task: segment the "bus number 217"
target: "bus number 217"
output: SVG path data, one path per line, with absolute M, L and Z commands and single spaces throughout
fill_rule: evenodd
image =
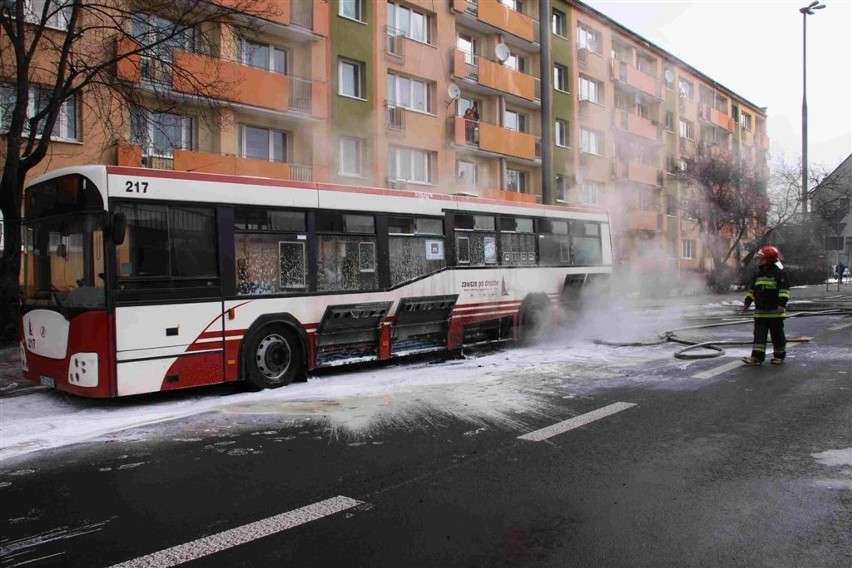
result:
M 129 193 L 147 193 L 148 186 L 148 182 L 143 181 L 141 182 L 137 181 L 135 182 L 129 180 L 125 182 L 125 191 Z

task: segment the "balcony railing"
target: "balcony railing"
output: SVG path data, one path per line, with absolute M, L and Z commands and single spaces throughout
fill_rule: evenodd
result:
M 388 56 L 400 61 L 404 61 L 404 54 L 405 36 L 403 31 L 389 26 L 385 26 L 386 45 L 385 46 L 386 52 Z
M 404 108 L 395 104 L 396 103 L 386 102 L 386 129 L 393 131 L 400 132 L 404 131 Z
M 289 75 L 288 80 L 289 84 L 288 101 L 288 105 L 289 109 L 303 112 L 310 113 L 312 109 L 312 81 Z
M 297 1 L 290 2 L 290 22 L 292 25 L 301 27 L 309 30 L 313 29 L 313 2 Z

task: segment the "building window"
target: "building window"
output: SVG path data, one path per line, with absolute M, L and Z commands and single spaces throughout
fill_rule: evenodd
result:
M 355 138 L 344 138 L 340 138 L 339 147 L 340 162 L 339 171 L 340 175 L 349 176 L 355 176 L 359 177 L 363 176 L 364 150 L 364 144 L 363 140 Z
M 682 240 L 682 258 L 687 259 L 696 259 L 696 242 L 693 240 Z
M 556 196 L 556 200 L 558 201 L 567 203 L 569 201 L 568 196 L 568 176 L 561 174 L 556 174 L 555 182 Z
M 362 22 L 365 22 L 365 0 L 339 0 L 339 15 L 343 17 Z
M 560 64 L 555 64 L 553 71 L 554 75 L 553 79 L 554 83 L 554 88 L 559 91 L 568 92 L 568 68 Z
M 518 12 L 523 13 L 523 0 L 499 0 L 500 3 Z
M 577 44 L 578 48 L 587 50 L 596 53 L 601 53 L 600 49 L 601 43 L 601 34 L 582 24 L 578 24 L 577 29 Z
M 665 130 L 673 132 L 674 130 L 674 113 L 671 111 L 665 111 Z
M 581 76 L 579 77 L 579 100 L 588 100 L 599 104 L 601 99 L 602 85 L 600 82 Z
M 504 114 L 504 127 L 510 130 L 521 132 L 527 132 L 527 116 L 523 114 L 514 111 L 506 110 Z
M 241 155 L 246 158 L 276 162 L 286 162 L 287 158 L 287 133 L 280 131 L 243 125 L 241 128 Z
M 507 168 L 506 173 L 506 190 L 509 191 L 521 193 L 529 193 L 529 174 L 528 172 L 511 168 Z
M 692 140 L 694 139 L 694 127 L 692 122 L 680 119 L 679 124 L 679 134 L 681 138 Z
M 287 75 L 288 55 L 286 50 L 274 46 L 240 38 L 238 46 L 239 52 L 239 60 L 243 64 L 277 73 Z
M 602 142 L 602 135 L 598 132 L 581 128 L 580 132 L 581 138 L 581 152 L 599 155 L 603 155 Z
M 432 184 L 434 178 L 433 173 L 435 158 L 434 153 L 422 150 L 400 147 L 390 147 L 388 155 L 389 179 L 396 181 L 426 184 Z
M 554 136 L 556 145 L 563 147 L 570 147 L 570 134 L 568 121 L 560 119 L 555 119 L 555 132 Z
M 142 45 L 150 47 L 143 52 L 143 57 L 150 57 L 163 61 L 171 61 L 173 50 L 193 51 L 195 42 L 195 30 L 187 23 L 178 23 L 156 15 L 145 13 L 136 13 L 131 16 L 132 37 Z
M 76 95 L 63 102 L 52 131 L 50 135 L 52 139 L 63 140 L 79 140 L 79 106 Z M 5 132 L 8 128 L 11 121 L 11 114 L 14 110 L 16 99 L 16 89 L 13 85 L 0 83 L 0 132 Z M 29 91 L 27 111 L 27 118 L 31 119 L 49 104 L 49 100 L 54 92 L 52 89 L 36 87 L 31 87 Z M 41 119 L 37 127 L 36 137 L 41 137 L 45 119 Z M 29 129 L 29 121 L 24 128 L 25 134 Z
M 388 101 L 396 106 L 423 112 L 432 112 L 432 96 L 433 88 L 431 83 L 425 81 L 407 77 L 390 74 L 388 76 Z
M 506 67 L 526 74 L 527 68 L 527 60 L 523 57 L 513 53 L 511 53 L 507 60 L 502 64 Z
M 552 32 L 556 35 L 567 39 L 567 21 L 566 14 L 560 10 L 553 9 L 552 14 Z
M 478 39 L 466 34 L 460 33 L 457 35 L 456 48 L 464 54 L 464 60 L 465 64 L 470 65 L 476 64 L 476 55 L 479 51 L 478 46 Z
M 741 118 L 740 122 L 743 128 L 750 131 L 752 128 L 752 116 L 742 111 Z
M 459 160 L 456 163 L 457 180 L 458 184 L 467 187 L 475 187 L 477 183 L 477 168 L 475 163 L 473 162 Z
M 600 182 L 584 180 L 580 185 L 579 197 L 579 201 L 584 204 L 598 204 L 600 188 Z
M 694 92 L 694 87 L 692 83 L 684 79 L 680 79 L 679 84 L 679 96 L 688 100 L 693 100 Z
M 358 62 L 340 59 L 339 64 L 339 94 L 345 96 L 363 99 L 363 93 L 364 89 L 362 83 L 363 79 L 362 64 Z
M 134 106 L 131 110 L 131 141 L 141 146 L 143 155 L 149 157 L 159 157 L 172 158 L 174 149 L 191 149 L 193 145 L 193 121 L 191 117 L 168 113 L 154 112 Z
M 426 13 L 400 4 L 388 2 L 388 25 L 394 35 L 401 35 L 419 42 L 432 44 L 431 23 L 431 17 Z
M 25 0 L 25 21 L 38 25 L 42 25 L 42 18 L 44 13 L 45 5 L 49 3 L 47 10 L 46 18 L 43 24 L 45 26 L 63 30 L 67 30 L 70 21 L 72 9 L 71 2 L 64 0 Z M 12 9 L 12 13 L 14 13 L 14 3 L 11 3 Z

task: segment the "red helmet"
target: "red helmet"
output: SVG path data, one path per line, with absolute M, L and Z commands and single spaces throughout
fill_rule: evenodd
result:
M 761 248 L 761 249 L 759 254 L 763 257 L 766 264 L 770 264 L 774 263 L 778 261 L 780 256 L 779 250 L 773 246 L 765 246 Z

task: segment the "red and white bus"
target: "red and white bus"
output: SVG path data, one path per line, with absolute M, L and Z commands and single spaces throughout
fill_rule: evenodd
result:
M 29 380 L 82 396 L 115 397 L 241 380 L 258 389 L 283 386 L 317 368 L 441 350 L 459 350 L 468 344 L 510 339 L 531 340 L 542 336 L 563 303 L 593 282 L 605 282 L 612 271 L 610 224 L 603 210 L 507 202 L 466 196 L 110 166 L 85 166 L 59 169 L 34 180 L 24 193 L 21 347 L 24 376 Z

